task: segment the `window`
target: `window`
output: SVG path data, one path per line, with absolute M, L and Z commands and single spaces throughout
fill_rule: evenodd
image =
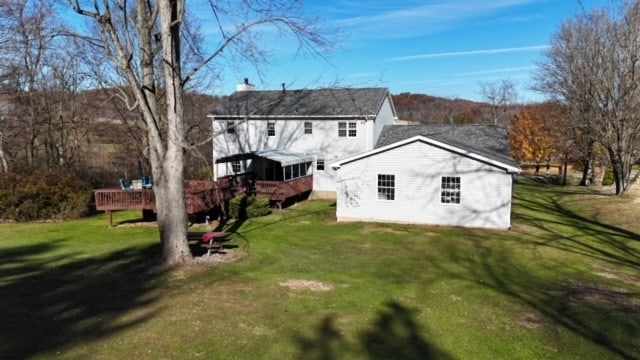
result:
M 292 167 L 290 166 L 285 166 L 284 169 L 284 180 L 287 180 L 292 179 Z
M 338 125 L 338 136 L 341 137 L 346 137 L 347 133 L 347 128 L 346 130 L 347 125 L 346 122 L 339 122 Z
M 312 134 L 313 132 L 312 126 L 312 122 L 304 122 L 304 134 Z
M 303 164 L 301 164 L 301 168 L 302 167 L 300 172 L 301 174 L 301 176 L 306 176 L 308 175 L 312 165 L 312 162 L 307 162 Z
M 377 183 L 377 191 L 378 195 L 377 196 L 379 200 L 395 200 L 395 175 L 387 174 L 378 174 Z
M 324 171 L 325 167 L 325 162 L 324 158 L 317 158 L 316 161 L 316 170 L 319 171 Z
M 338 136 L 341 137 L 355 137 L 357 136 L 357 132 L 356 127 L 357 126 L 356 122 L 339 122 L 338 125 Z M 348 129 L 347 127 L 348 124 Z
M 268 122 L 267 125 L 267 135 L 270 137 L 275 136 L 275 123 L 273 122 Z
M 226 124 L 226 133 L 230 134 L 234 134 L 236 131 L 235 125 L 236 127 L 236 125 L 234 121 L 227 121 Z
M 356 122 L 349 122 L 348 126 L 349 126 L 348 132 L 348 136 L 351 137 L 356 137 Z
M 441 182 L 441 203 L 449 203 L 460 204 L 460 177 L 443 176 Z
M 232 172 L 235 173 L 240 173 L 241 171 L 241 165 L 239 160 L 234 160 L 236 161 L 232 161 L 231 166 L 232 164 Z

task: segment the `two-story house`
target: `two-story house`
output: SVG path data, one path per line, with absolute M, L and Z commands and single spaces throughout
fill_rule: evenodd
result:
M 336 174 L 329 164 L 340 159 L 373 149 L 384 126 L 393 124 L 397 117 L 389 91 L 385 88 L 331 88 L 308 90 L 291 90 L 287 89 L 263 91 L 257 90 L 245 80 L 244 84 L 239 85 L 237 91 L 231 95 L 210 115 L 213 125 L 213 153 L 216 178 L 250 172 L 255 164 L 255 157 L 243 156 L 241 154 L 257 154 L 262 158 L 275 160 L 278 172 L 282 169 L 284 179 L 313 173 L 313 194 L 317 197 L 334 197 L 336 190 Z

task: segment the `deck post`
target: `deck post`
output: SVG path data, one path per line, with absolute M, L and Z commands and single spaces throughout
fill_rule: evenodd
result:
M 108 215 L 109 227 L 113 227 L 113 217 L 112 213 L 114 213 L 110 210 L 107 211 Z

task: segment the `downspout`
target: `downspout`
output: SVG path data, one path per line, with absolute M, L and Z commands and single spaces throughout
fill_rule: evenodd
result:
M 371 150 L 373 146 L 373 140 L 370 135 L 369 122 L 369 115 L 365 115 L 365 121 L 364 119 L 365 129 L 365 141 L 366 141 L 364 150 L 367 151 Z
M 216 159 L 215 152 L 216 154 L 215 143 L 215 118 L 214 116 L 210 116 L 211 118 L 212 136 L 211 140 L 212 144 L 212 178 L 215 182 L 217 179 L 217 168 Z

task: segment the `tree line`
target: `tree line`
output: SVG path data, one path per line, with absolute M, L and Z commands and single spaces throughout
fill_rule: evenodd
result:
M 639 171 L 633 172 L 633 166 L 640 158 L 640 4 L 636 1 L 616 1 L 610 6 L 578 14 L 561 25 L 551 42 L 551 46 L 540 63 L 535 85 L 536 89 L 548 95 L 564 108 L 563 115 L 555 125 L 555 132 L 564 134 L 560 140 L 565 143 L 564 147 L 572 147 L 580 153 L 585 162 L 585 172 L 592 168 L 598 154 L 605 154 L 613 172 L 616 191 L 619 195 L 627 193 L 631 186 L 638 179 Z

